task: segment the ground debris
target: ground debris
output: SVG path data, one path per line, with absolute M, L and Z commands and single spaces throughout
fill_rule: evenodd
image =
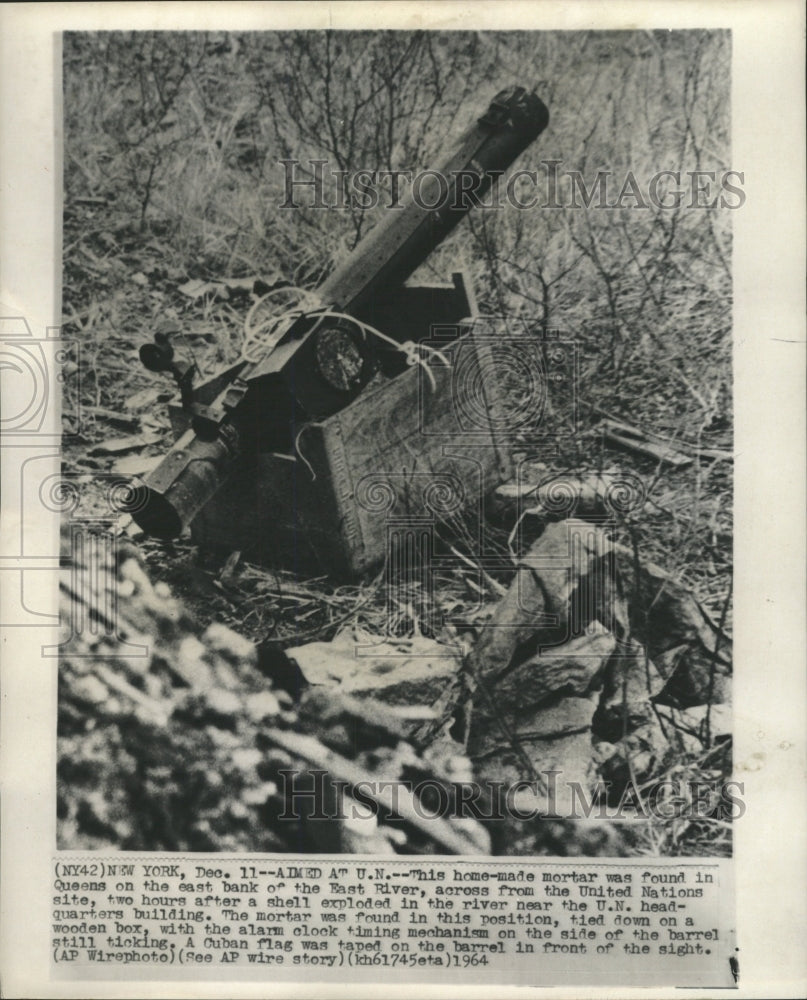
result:
M 346 694 L 374 696 L 388 704 L 405 705 L 433 705 L 446 685 L 459 672 L 460 660 L 457 650 L 422 636 L 394 642 L 354 635 L 352 630 L 343 630 L 330 642 L 318 642 L 287 649 L 287 655 L 297 663 L 308 683 L 336 686 Z
M 285 690 L 272 688 L 253 644 L 218 622 L 203 631 L 164 584 L 152 585 L 134 549 L 125 547 L 114 566 L 110 554 L 100 573 L 73 553 L 62 590 L 64 623 L 93 618 L 94 630 L 74 629 L 63 646 L 60 673 L 57 790 L 60 848 L 144 850 L 397 852 L 482 854 L 490 852 L 490 839 L 478 822 L 452 815 L 426 820 L 413 775 L 433 794 L 436 785 L 453 797 L 457 773 L 467 773 L 467 761 L 458 761 L 456 748 L 420 750 L 408 739 L 414 721 L 388 706 L 320 685 L 300 692 L 296 702 Z M 350 790 L 360 782 L 365 793 L 381 782 L 404 783 L 393 800 L 387 792 L 374 793 L 375 811 L 355 803 Z M 299 811 L 313 780 L 316 784 L 313 809 Z
M 107 439 L 89 448 L 88 455 L 107 455 L 120 454 L 142 448 L 161 440 L 161 435 L 154 432 L 147 432 L 142 434 L 138 434 L 112 439 Z
M 469 719 L 464 739 L 478 775 L 488 778 L 532 779 L 558 768 L 565 781 L 591 788 L 601 779 L 618 783 L 646 777 L 663 766 L 677 747 L 669 736 L 687 725 L 664 725 L 658 714 L 662 705 L 679 720 L 687 718 L 684 709 L 708 715 L 708 704 L 725 701 L 730 684 L 730 644 L 690 594 L 657 566 L 638 561 L 632 551 L 614 543 L 597 525 L 575 518 L 549 524 L 520 561 L 513 583 L 480 633 L 465 661 L 469 692 L 465 704 L 455 706 L 455 717 Z M 714 738 L 722 729 L 717 713 L 714 728 L 707 734 L 703 723 L 696 732 Z

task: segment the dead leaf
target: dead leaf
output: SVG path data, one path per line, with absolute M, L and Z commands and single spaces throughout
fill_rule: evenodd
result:
M 359 643 L 346 631 L 330 642 L 318 642 L 288 649 L 287 656 L 295 661 L 308 683 L 336 686 L 342 691 L 357 695 L 371 695 L 389 704 L 420 705 L 433 705 L 445 685 L 453 679 L 459 670 L 459 663 L 455 651 L 431 639 L 420 637 L 400 646 L 385 641 L 371 645 Z
M 161 456 L 147 456 L 138 454 L 122 458 L 115 461 L 112 467 L 113 471 L 125 475 L 145 475 L 157 466 L 161 460 Z
M 91 412 L 96 419 L 100 418 L 105 421 L 119 425 L 125 429 L 133 431 L 137 429 L 138 423 L 138 418 L 134 416 L 130 416 L 114 411 L 99 407 L 93 407 Z
M 225 586 L 231 586 L 235 573 L 241 558 L 241 554 L 240 550 L 234 550 L 228 557 L 219 575 L 219 581 Z
M 192 299 L 196 299 L 206 294 L 217 293 L 225 287 L 219 283 L 215 282 L 204 281 L 200 279 L 191 279 L 177 289 L 180 293 Z
M 147 446 L 160 440 L 161 434 L 140 434 L 119 438 L 107 439 L 95 445 L 89 450 L 88 454 L 119 454 Z
M 164 393 L 168 395 L 165 389 L 151 386 L 137 392 L 124 401 L 123 407 L 128 410 L 135 410 L 147 408 L 157 401 Z

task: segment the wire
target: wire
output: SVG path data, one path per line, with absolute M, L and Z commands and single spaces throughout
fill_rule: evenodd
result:
M 424 351 L 432 358 L 437 357 L 446 367 L 450 367 L 450 362 L 442 352 L 425 344 L 418 344 L 412 341 L 399 342 L 376 328 L 350 315 L 324 306 L 316 292 L 292 285 L 271 290 L 252 305 L 244 321 L 244 340 L 240 359 L 250 362 L 258 360 L 254 354 L 256 348 L 264 352 L 274 347 L 293 324 L 303 317 L 317 317 L 317 321 L 309 333 L 313 333 L 326 319 L 340 319 L 348 321 L 358 327 L 365 336 L 372 335 L 405 354 L 408 366 L 420 365 L 428 376 L 432 391 L 436 390 L 436 381 L 427 361 L 417 352 Z M 256 323 L 255 317 L 260 309 L 266 302 L 281 294 L 293 294 L 299 297 L 295 306 Z
M 316 318 L 316 322 L 309 333 L 313 333 L 326 319 L 346 320 L 358 327 L 366 338 L 368 334 L 381 340 L 405 354 L 408 366 L 420 365 L 428 376 L 432 390 L 436 391 L 436 381 L 428 363 L 417 351 L 425 351 L 432 358 L 437 357 L 447 368 L 451 364 L 442 352 L 425 344 L 417 344 L 412 341 L 398 342 L 374 327 L 347 314 L 324 307 L 315 292 L 295 286 L 285 286 L 271 291 L 256 301 L 250 309 L 244 321 L 244 338 L 240 359 L 251 363 L 257 361 L 254 353 L 258 348 L 263 352 L 274 347 L 295 322 L 304 317 Z M 282 293 L 298 295 L 298 301 L 296 306 L 257 322 L 255 316 L 264 303 Z M 301 435 L 307 427 L 303 426 L 294 439 L 294 450 L 309 470 L 313 481 L 317 478 L 314 468 L 299 447 Z
M 302 452 L 299 445 L 300 439 L 304 431 L 311 425 L 304 424 L 296 434 L 293 447 L 295 452 L 306 466 L 311 474 L 312 482 L 316 481 L 317 477 L 316 473 L 311 463 Z
M 408 365 L 413 367 L 416 363 L 423 368 L 429 378 L 432 390 L 436 390 L 436 382 L 428 364 L 416 351 L 421 350 L 426 351 L 430 356 L 439 358 L 446 367 L 450 367 L 450 362 L 442 352 L 425 344 L 418 344 L 412 341 L 400 342 L 385 334 L 374 327 L 348 314 L 329 309 L 313 311 L 310 315 L 320 315 L 320 320 L 329 318 L 346 320 L 358 326 L 365 335 L 369 334 L 382 340 L 406 355 Z
M 263 352 L 272 349 L 295 322 L 304 317 L 316 318 L 316 322 L 308 334 L 313 333 L 327 319 L 346 320 L 358 327 L 366 338 L 368 334 L 381 340 L 405 354 L 408 366 L 420 365 L 428 376 L 432 390 L 436 391 L 436 381 L 427 361 L 416 352 L 425 351 L 432 358 L 437 357 L 446 367 L 450 367 L 450 362 L 442 352 L 425 344 L 417 344 L 412 341 L 398 342 L 374 327 L 347 314 L 325 307 L 315 292 L 295 286 L 285 286 L 272 290 L 253 304 L 244 320 L 244 337 L 240 359 L 252 363 L 257 360 L 253 353 L 259 349 Z M 263 304 L 281 294 L 295 294 L 299 298 L 296 306 L 255 323 L 255 317 Z M 313 482 L 317 477 L 313 466 L 300 449 L 300 438 L 308 425 L 304 425 L 296 434 L 293 449 L 311 473 Z
M 244 320 L 244 335 L 240 360 L 254 362 L 258 360 L 254 353 L 258 349 L 263 353 L 275 346 L 295 321 L 321 307 L 322 303 L 316 293 L 300 287 L 288 285 L 272 290 L 253 303 Z M 259 311 L 266 303 L 281 294 L 292 294 L 299 297 L 296 304 L 280 313 L 273 313 L 269 316 L 256 322 L 256 317 Z

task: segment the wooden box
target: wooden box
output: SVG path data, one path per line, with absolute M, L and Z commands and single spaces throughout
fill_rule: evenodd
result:
M 427 535 L 442 523 L 461 515 L 465 523 L 482 527 L 486 494 L 512 475 L 507 419 L 493 357 L 502 321 L 480 318 L 426 326 L 431 333 L 428 372 L 415 363 L 396 377 L 372 382 L 354 402 L 327 419 L 305 425 L 297 437 L 296 454 L 259 454 L 256 464 L 239 466 L 192 522 L 192 537 L 203 546 L 227 551 L 240 550 L 245 558 L 278 568 L 350 578 L 378 568 L 386 558 L 394 558 L 401 541 Z M 187 417 L 179 407 L 171 407 L 177 435 L 187 426 Z M 413 290 L 411 304 L 424 299 L 424 288 Z M 445 318 L 451 310 L 430 309 Z M 434 290 L 423 301 L 436 303 Z M 411 320 L 416 311 L 410 308 L 403 313 Z

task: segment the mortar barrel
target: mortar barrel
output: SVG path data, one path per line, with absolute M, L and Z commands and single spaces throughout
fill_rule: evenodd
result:
M 156 468 L 146 476 L 139 491 L 139 500 L 131 512 L 134 520 L 143 531 L 152 536 L 163 539 L 178 537 L 222 484 L 238 454 L 236 433 L 230 425 L 213 440 L 201 439 L 190 429 L 176 443 Z
M 549 111 L 536 95 L 519 86 L 498 93 L 485 114 L 471 125 L 452 145 L 447 154 L 435 169 L 419 172 L 428 181 L 412 191 L 399 207 L 388 209 L 385 216 L 323 284 L 317 292 L 321 300 L 356 315 L 377 295 L 403 283 L 484 196 L 494 182 L 545 129 L 549 121 Z

